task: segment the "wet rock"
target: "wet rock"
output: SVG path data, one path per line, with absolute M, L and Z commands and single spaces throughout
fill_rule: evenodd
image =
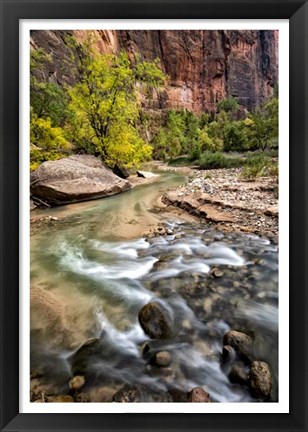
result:
M 146 334 L 150 336 L 150 338 L 157 339 L 163 339 L 171 337 L 173 324 L 173 319 L 170 313 L 162 304 L 155 301 L 147 304 L 141 309 L 138 316 L 140 324 Z
M 83 375 L 86 373 L 90 358 L 97 357 L 102 353 L 103 349 L 103 344 L 100 338 L 92 338 L 87 341 L 75 352 L 71 358 L 72 371 L 74 375 Z
M 195 387 L 188 393 L 187 402 L 195 402 L 193 403 L 200 402 L 210 402 L 209 395 L 208 393 L 204 391 L 201 387 Z
M 264 400 L 268 400 L 271 396 L 272 384 L 272 380 L 270 370 L 268 364 L 262 361 L 254 361 L 251 365 L 249 376 L 249 385 L 252 395 L 258 399 Z
M 167 351 L 162 351 L 155 354 L 155 364 L 162 367 L 168 367 L 171 363 L 172 359 L 171 354 Z
M 172 402 L 187 402 L 188 397 L 187 392 L 177 389 L 170 389 L 167 394 L 171 399 Z
M 89 395 L 90 397 L 91 402 L 112 402 L 115 394 L 115 389 L 110 387 L 99 387 L 101 388 L 96 388 L 90 391 Z
M 222 360 L 223 364 L 232 362 L 235 359 L 236 355 L 235 351 L 232 346 L 228 345 L 224 346 L 223 345 L 222 356 Z
M 51 399 L 50 397 L 49 402 L 61 403 L 65 402 L 66 403 L 70 403 L 74 402 L 74 400 L 72 396 L 66 395 L 59 395 Z
M 82 403 L 91 402 L 91 398 L 89 394 L 84 392 L 80 392 L 82 393 L 78 393 L 75 397 L 75 401 L 78 402 Z
M 228 345 L 232 347 L 236 351 L 239 356 L 249 359 L 252 353 L 253 342 L 251 338 L 247 335 L 244 333 L 233 330 L 232 330 L 225 334 L 223 341 L 224 345 Z
M 75 390 L 75 391 L 80 389 L 80 388 L 84 386 L 85 382 L 85 377 L 81 375 L 76 375 L 70 380 L 69 385 L 70 389 Z
M 123 387 L 116 392 L 113 396 L 112 400 L 115 402 L 125 403 L 130 402 L 136 402 L 138 398 L 139 400 L 140 398 L 140 394 L 137 388 L 136 387 L 132 387 L 128 385 L 124 385 Z
M 219 278 L 223 276 L 224 274 L 224 272 L 220 269 L 215 267 L 210 271 L 210 275 L 214 278 Z
M 243 385 L 246 385 L 248 382 L 248 374 L 244 365 L 243 364 L 233 365 L 228 375 L 228 377 L 231 383 Z

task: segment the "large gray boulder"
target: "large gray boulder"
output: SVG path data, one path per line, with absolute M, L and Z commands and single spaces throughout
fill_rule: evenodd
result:
M 93 156 L 85 155 L 74 155 L 54 161 L 48 161 L 41 164 L 38 169 L 31 173 L 30 182 L 30 188 L 33 199 L 37 198 L 50 205 L 57 205 L 105 197 L 120 193 L 131 188 L 131 184 L 127 181 L 120 178 L 104 165 L 100 159 Z

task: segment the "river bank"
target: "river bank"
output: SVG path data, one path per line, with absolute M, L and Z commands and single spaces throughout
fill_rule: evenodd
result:
M 205 220 L 210 226 L 214 226 L 223 231 L 230 232 L 243 232 L 252 233 L 278 242 L 278 177 L 262 177 L 254 181 L 244 181 L 241 177 L 241 169 L 227 169 L 201 170 L 196 167 L 171 167 L 161 162 L 152 162 L 146 165 L 146 169 L 156 172 L 171 172 L 178 173 L 186 177 L 182 184 L 161 194 L 152 205 L 156 208 L 157 212 L 169 212 L 185 220 Z M 127 218 L 126 222 L 130 227 L 131 237 L 145 235 L 156 230 L 159 222 L 158 217 L 152 217 L 140 225 L 137 220 Z M 61 218 L 53 216 L 45 209 L 43 213 L 32 211 L 30 215 L 31 225 L 31 230 L 39 229 L 40 225 L 57 223 Z M 143 178 L 136 175 L 130 175 L 129 180 L 133 187 L 149 184 L 159 180 L 159 176 L 155 177 Z M 85 207 L 88 203 L 79 203 L 73 205 L 74 210 Z
M 151 164 L 151 168 L 163 171 L 179 172 L 187 176 L 186 183 L 165 193 L 161 199 L 162 204 L 169 208 L 176 207 L 202 220 L 206 221 L 209 225 L 226 232 L 245 232 L 268 238 L 276 242 L 278 241 L 278 177 L 261 177 L 253 181 L 244 181 L 241 177 L 241 168 L 201 170 L 196 167 L 171 167 L 160 162 Z

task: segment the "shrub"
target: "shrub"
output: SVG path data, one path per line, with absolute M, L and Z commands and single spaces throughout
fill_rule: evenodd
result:
M 244 162 L 243 157 L 239 156 L 228 156 L 220 152 L 216 152 L 212 153 L 210 152 L 206 152 L 202 154 L 199 163 L 201 169 L 211 169 L 228 168 L 232 168 L 241 166 Z
M 247 158 L 245 166 L 242 171 L 241 177 L 247 180 L 253 180 L 258 177 L 265 176 L 278 176 L 278 162 L 274 160 L 268 156 L 261 153 L 250 156 Z

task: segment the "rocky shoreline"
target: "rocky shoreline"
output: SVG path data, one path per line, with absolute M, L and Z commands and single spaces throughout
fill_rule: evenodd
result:
M 241 168 L 231 169 L 199 170 L 198 168 L 180 167 L 169 167 L 163 164 L 156 164 L 156 169 L 182 172 L 187 175 L 187 183 L 164 194 L 161 199 L 162 203 L 168 208 L 175 207 L 201 219 L 220 230 L 227 232 L 246 232 L 270 239 L 276 243 L 278 242 L 278 177 L 262 177 L 254 181 L 244 181 L 241 177 Z

